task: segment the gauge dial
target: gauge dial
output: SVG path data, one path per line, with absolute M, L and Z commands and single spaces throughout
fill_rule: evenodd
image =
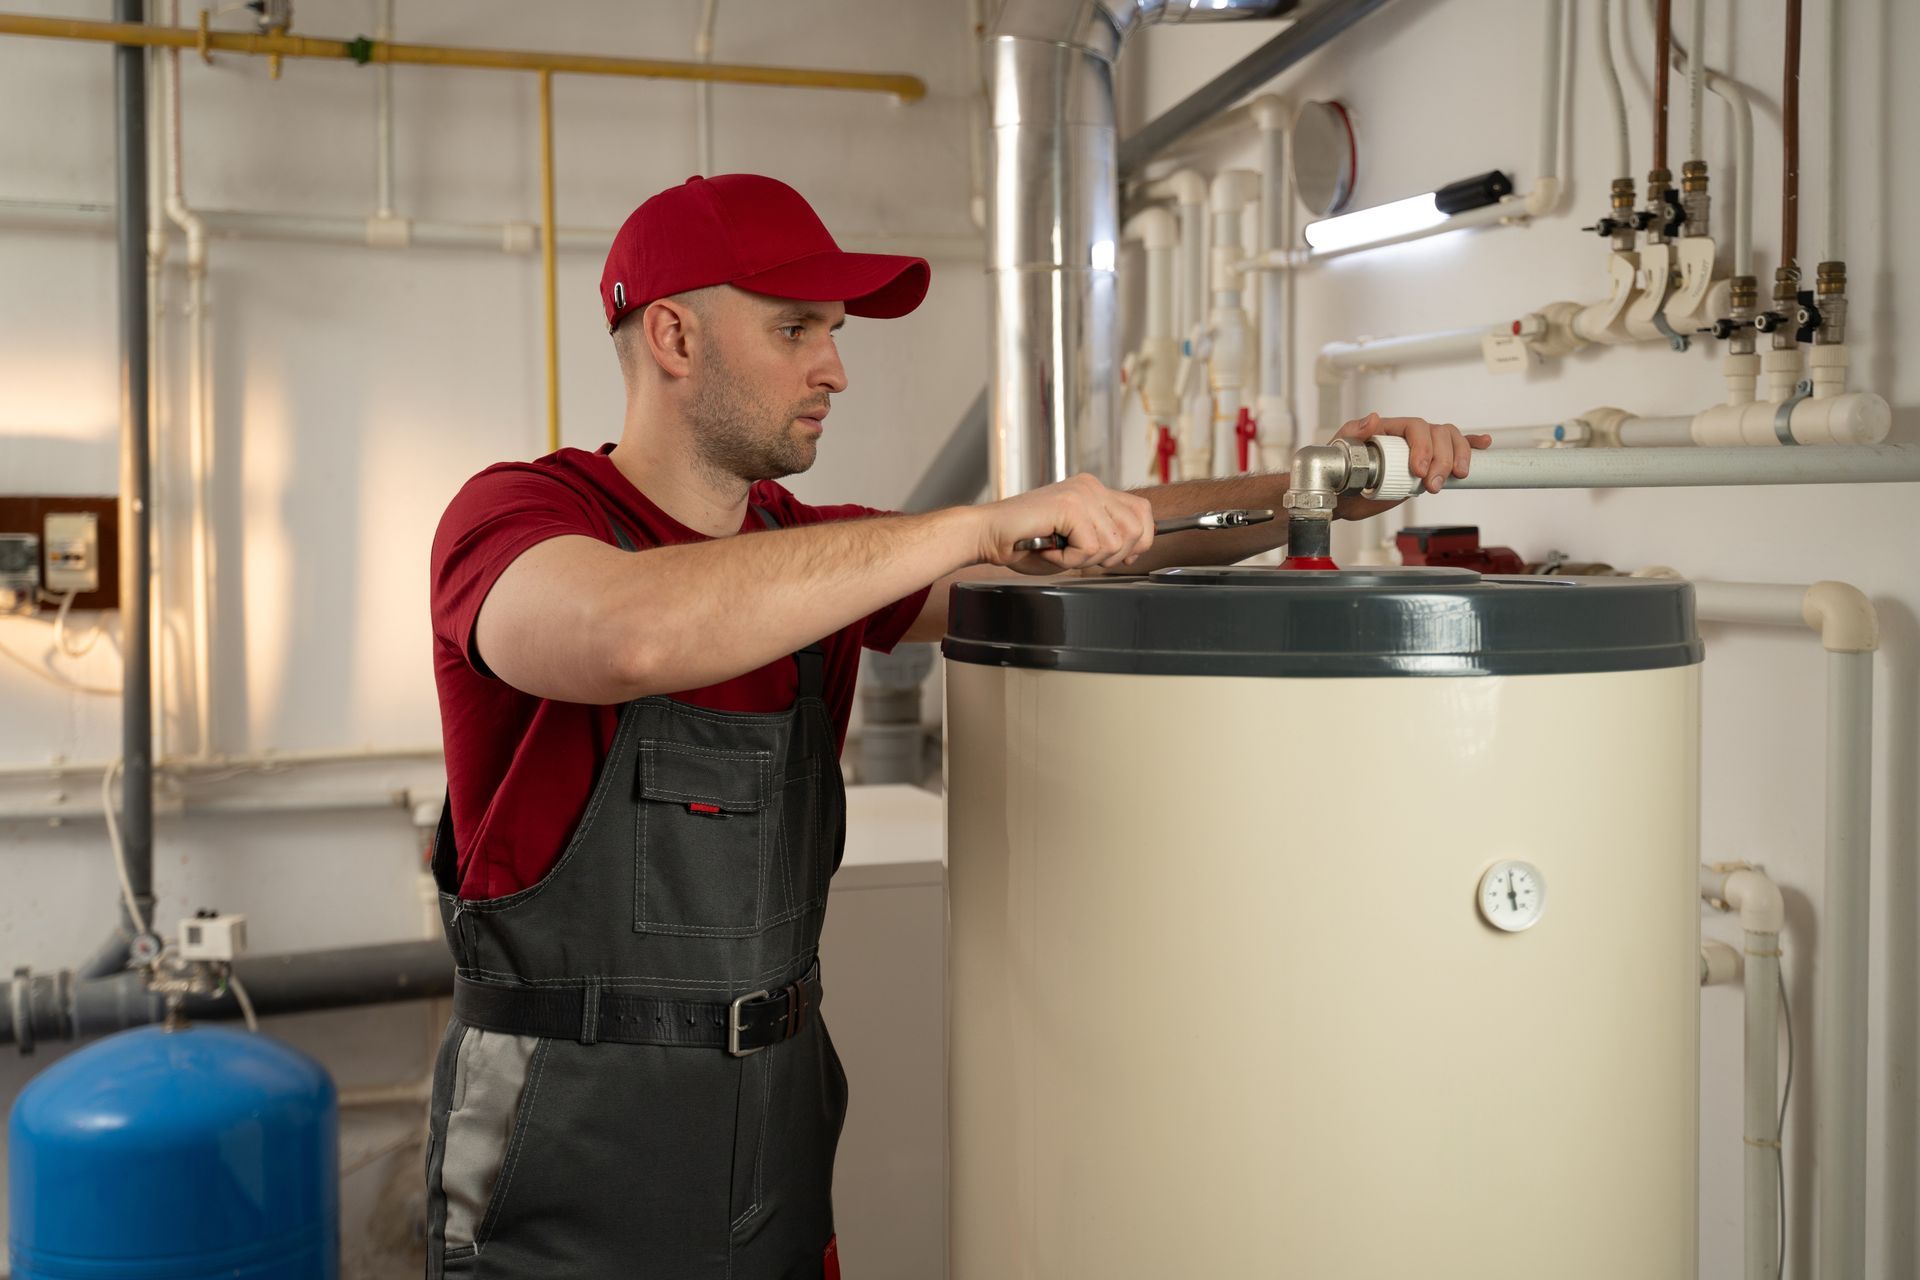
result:
M 1479 884 L 1478 905 L 1483 918 L 1496 928 L 1509 932 L 1518 932 L 1529 928 L 1540 920 L 1546 902 L 1544 881 L 1538 869 L 1525 861 L 1506 860 L 1494 864 L 1484 874 Z

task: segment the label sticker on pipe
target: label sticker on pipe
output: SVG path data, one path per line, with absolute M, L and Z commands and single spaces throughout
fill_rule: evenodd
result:
M 1497 374 L 1523 371 L 1540 360 L 1522 338 L 1509 334 L 1487 334 L 1482 339 L 1482 354 L 1489 372 Z

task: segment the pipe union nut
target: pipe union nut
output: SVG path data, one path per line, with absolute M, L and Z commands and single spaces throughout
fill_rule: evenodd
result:
M 1323 490 L 1301 490 L 1289 489 L 1282 496 L 1282 508 L 1292 513 L 1332 512 L 1338 501 L 1338 494 Z

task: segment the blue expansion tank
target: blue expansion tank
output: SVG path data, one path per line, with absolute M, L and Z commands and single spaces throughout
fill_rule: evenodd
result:
M 217 1276 L 230 1280 L 335 1280 L 338 1270 L 337 1103 L 332 1081 L 320 1063 L 272 1038 L 211 1027 L 169 1032 L 155 1027 L 123 1032 L 77 1051 L 36 1077 L 14 1103 L 9 1126 L 10 1259 L 13 1280 L 185 1280 Z

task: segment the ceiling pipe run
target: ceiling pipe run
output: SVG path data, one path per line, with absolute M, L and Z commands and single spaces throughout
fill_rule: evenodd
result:
M 1115 480 L 1120 453 L 1114 396 L 1116 312 L 1115 262 L 1120 235 L 1113 68 L 1128 35 L 1152 23 L 1275 16 L 1294 7 L 1292 0 L 1108 0 L 1009 0 L 985 40 L 991 139 L 989 211 L 991 479 L 996 498 L 1057 482 L 1083 470 Z

